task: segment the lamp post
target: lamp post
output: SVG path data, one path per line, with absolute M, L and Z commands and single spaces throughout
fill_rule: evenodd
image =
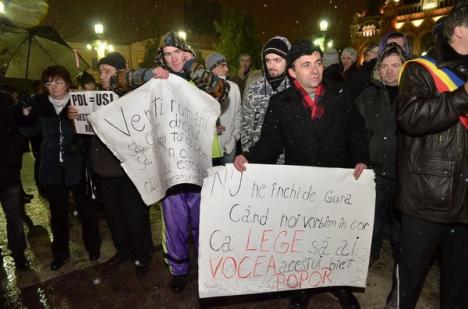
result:
M 332 40 L 328 40 L 327 31 L 329 26 L 329 22 L 326 20 L 324 19 L 319 22 L 319 27 L 321 34 L 321 36 L 320 37 L 316 39 L 317 44 L 316 45 L 320 46 L 323 51 L 326 47 L 330 48 L 333 46 L 333 42 Z
M 328 24 L 329 25 L 327 20 L 321 20 L 319 24 L 320 30 L 320 31 L 325 32 L 326 32 L 328 28 Z
M 92 44 L 87 44 L 87 49 L 90 50 L 94 49 L 96 51 L 98 59 L 99 59 L 103 58 L 106 54 L 106 52 L 110 52 L 114 51 L 114 47 L 105 40 L 103 38 L 104 30 L 104 26 L 100 23 L 94 25 L 94 31 L 97 39 L 93 40 Z
M 186 41 L 187 35 L 188 34 L 184 31 L 179 31 L 178 34 L 179 37 L 185 41 Z

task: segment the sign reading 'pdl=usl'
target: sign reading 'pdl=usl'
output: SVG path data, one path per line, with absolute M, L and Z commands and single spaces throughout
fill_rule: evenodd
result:
M 71 103 L 78 111 L 78 117 L 74 121 L 76 133 L 81 134 L 93 135 L 95 134 L 91 124 L 89 123 L 88 119 L 88 115 L 101 108 L 118 99 L 120 97 L 112 91 L 82 91 L 80 92 L 70 92 L 70 99 Z

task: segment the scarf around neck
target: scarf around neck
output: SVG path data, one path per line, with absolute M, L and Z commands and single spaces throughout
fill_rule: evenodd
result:
M 296 89 L 300 92 L 303 98 L 304 106 L 306 108 L 310 108 L 311 110 L 311 119 L 314 120 L 322 118 L 325 112 L 324 108 L 322 106 L 318 105 L 318 102 L 321 96 L 323 96 L 324 90 L 323 84 L 321 84 L 315 88 L 315 91 L 313 99 L 296 79 L 293 79 L 293 84 Z
M 56 99 L 49 95 L 48 98 L 49 100 L 52 104 L 55 110 L 57 115 L 61 112 L 68 102 L 69 100 L 69 93 L 68 93 L 61 99 Z

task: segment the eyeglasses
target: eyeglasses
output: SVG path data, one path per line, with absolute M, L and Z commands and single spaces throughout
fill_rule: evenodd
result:
M 55 81 L 51 81 L 44 84 L 44 86 L 48 88 L 55 84 L 56 85 L 60 86 L 65 84 L 66 83 L 62 80 L 53 80 Z

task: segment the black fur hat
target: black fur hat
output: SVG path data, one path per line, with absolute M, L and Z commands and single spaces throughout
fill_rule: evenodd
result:
M 292 67 L 295 60 L 299 58 L 304 55 L 310 55 L 316 51 L 320 53 L 321 57 L 323 57 L 323 53 L 319 46 L 314 45 L 310 40 L 306 39 L 300 39 L 295 41 L 292 45 L 287 57 L 288 67 Z

